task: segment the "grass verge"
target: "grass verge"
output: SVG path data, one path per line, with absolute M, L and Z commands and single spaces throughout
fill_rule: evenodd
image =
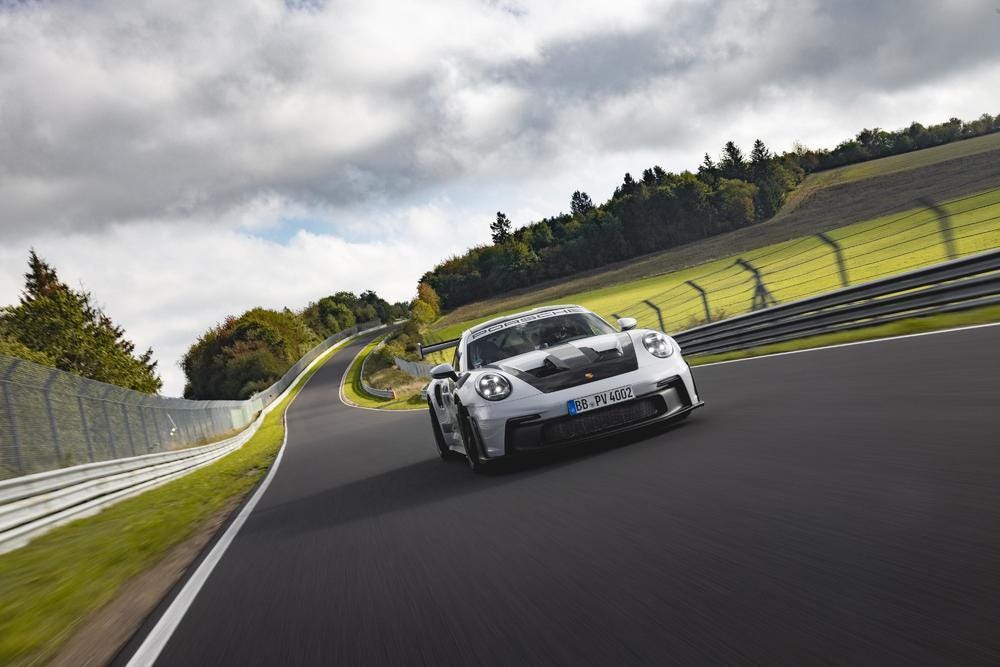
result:
M 363 348 L 354 359 L 348 371 L 343 387 L 344 396 L 351 403 L 363 407 L 397 410 L 419 409 L 424 407 L 424 403 L 418 389 L 400 395 L 395 399 L 391 399 L 373 396 L 364 391 L 361 380 L 361 367 L 365 358 L 374 350 L 382 338 L 376 338 Z
M 737 351 L 705 356 L 685 358 L 689 365 L 694 366 L 792 351 L 818 348 L 826 346 L 877 339 L 902 335 L 927 332 L 965 326 L 1000 322 L 1000 306 L 987 306 L 966 311 L 917 317 L 854 330 L 814 336 Z
M 22 548 L 0 556 L 0 665 L 38 664 L 51 658 L 87 616 L 111 601 L 126 582 L 155 565 L 173 547 L 184 541 L 218 510 L 249 493 L 267 471 L 277 455 L 284 437 L 283 414 L 309 377 L 322 366 L 318 363 L 300 379 L 288 396 L 266 416 L 259 430 L 243 447 L 216 462 L 179 479 L 112 506 L 94 516 L 84 518 L 51 531 Z

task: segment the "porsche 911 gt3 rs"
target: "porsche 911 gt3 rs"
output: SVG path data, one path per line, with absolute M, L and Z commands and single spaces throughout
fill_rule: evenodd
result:
M 691 373 L 675 341 L 663 332 L 637 328 L 634 318 L 620 319 L 618 331 L 597 315 L 577 305 L 544 307 L 491 320 L 465 331 L 459 339 L 422 347 L 423 353 L 455 347 L 453 363 L 435 366 L 426 392 L 435 441 L 442 459 L 465 456 L 473 470 L 480 471 L 495 460 L 563 447 L 657 423 L 680 419 L 702 405 Z

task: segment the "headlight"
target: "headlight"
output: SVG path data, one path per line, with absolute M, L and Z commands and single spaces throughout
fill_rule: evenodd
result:
M 511 391 L 511 384 L 506 378 L 498 374 L 488 373 L 479 377 L 476 383 L 476 389 L 480 396 L 488 400 L 494 401 L 503 399 L 510 395 Z
M 665 358 L 671 355 L 674 350 L 668 338 L 664 334 L 657 332 L 650 332 L 643 337 L 642 341 L 644 346 L 649 353 L 660 358 Z

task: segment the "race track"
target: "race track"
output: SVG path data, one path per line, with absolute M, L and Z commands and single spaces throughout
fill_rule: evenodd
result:
M 337 398 L 340 379 L 363 339 L 335 355 L 310 381 L 290 410 L 288 448 L 271 484 L 161 653 L 158 665 L 564 664 L 845 663 L 1000 663 L 1000 327 L 988 327 L 697 368 L 694 373 L 707 406 L 681 425 L 482 476 L 472 475 L 464 462 L 439 461 L 425 412 L 387 413 L 346 407 Z

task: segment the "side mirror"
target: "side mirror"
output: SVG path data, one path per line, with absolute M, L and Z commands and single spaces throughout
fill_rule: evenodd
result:
M 450 363 L 444 363 L 431 368 L 431 374 L 432 378 L 437 380 L 450 379 L 457 381 L 458 375 Z
M 623 318 L 616 320 L 622 332 L 623 331 L 627 331 L 633 329 L 637 326 L 637 319 L 628 317 L 627 318 Z

